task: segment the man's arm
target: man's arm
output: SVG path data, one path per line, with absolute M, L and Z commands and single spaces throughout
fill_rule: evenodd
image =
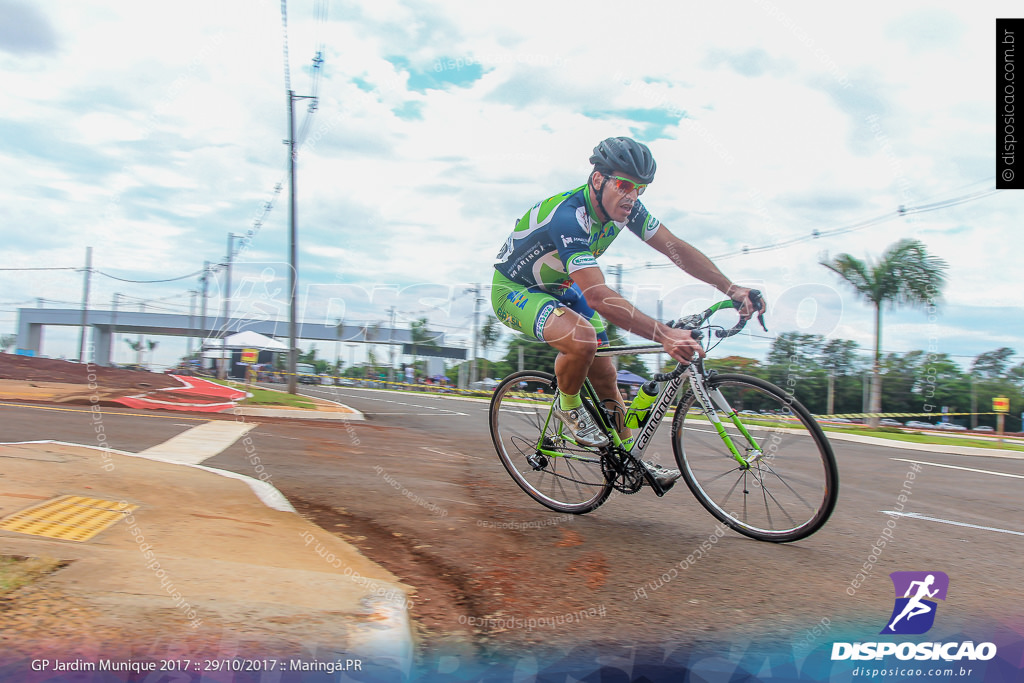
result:
M 736 285 L 717 268 L 708 257 L 687 242 L 676 237 L 663 223 L 658 230 L 646 243 L 668 257 L 675 265 L 692 276 L 715 287 L 735 301 L 744 303 L 739 313 L 747 318 L 757 312 L 749 298 L 750 289 Z
M 602 271 L 597 267 L 588 267 L 573 271 L 570 276 L 582 290 L 588 304 L 608 321 L 618 327 L 661 344 L 669 355 L 683 364 L 688 364 L 696 351 L 702 358 L 704 354 L 702 347 L 692 337 L 689 331 L 674 329 L 648 316 L 637 309 L 618 293 L 606 285 Z

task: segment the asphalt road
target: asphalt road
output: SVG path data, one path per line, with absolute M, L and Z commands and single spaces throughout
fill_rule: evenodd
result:
M 645 489 L 636 495 L 616 495 L 591 515 L 567 516 L 543 508 L 520 491 L 497 460 L 487 432 L 487 402 L 342 387 L 303 387 L 302 392 L 346 403 L 368 415 L 365 424 L 262 419 L 250 434 L 271 481 L 306 515 L 343 537 L 418 589 L 414 611 L 428 666 L 455 666 L 462 656 L 482 661 L 583 651 L 585 656 L 626 657 L 638 651 L 657 657 L 700 646 L 792 648 L 797 652 L 827 651 L 833 640 L 874 640 L 893 610 L 894 590 L 887 574 L 896 571 L 943 571 L 949 575 L 951 589 L 929 638 L 991 639 L 993 632 L 1018 628 L 1024 619 L 1018 559 L 1024 546 L 1024 516 L 1019 507 L 1024 461 L 1012 458 L 947 455 L 834 441 L 841 476 L 840 501 L 829 523 L 813 537 L 789 545 L 761 543 L 728 531 L 715 533 L 717 524 L 681 483 L 661 500 Z M 3 441 L 51 439 L 98 445 L 88 408 L 0 405 Z M 105 439 L 115 448 L 139 452 L 209 418 L 108 408 L 104 416 Z M 203 464 L 253 475 L 251 460 L 238 443 Z M 650 459 L 672 466 L 667 424 L 648 451 Z M 906 511 L 917 516 L 888 517 L 904 490 Z M 703 543 L 707 549 L 696 562 L 682 565 Z

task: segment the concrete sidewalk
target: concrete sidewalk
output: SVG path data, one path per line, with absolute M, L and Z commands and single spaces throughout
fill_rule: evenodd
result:
M 117 519 L 107 528 L 81 543 L 0 528 L 0 555 L 51 557 L 70 564 L 36 583 L 81 599 L 93 612 L 139 624 L 174 622 L 169 628 L 185 632 L 203 625 L 246 636 L 299 642 L 319 659 L 346 658 L 407 672 L 412 665 L 413 641 L 407 611 L 410 589 L 337 536 L 297 516 L 277 490 L 262 482 L 200 466 L 74 445 L 48 442 L 0 445 L 0 526 L 14 514 L 64 495 L 93 499 L 79 505 L 86 516 L 107 514 Z M 86 526 L 93 523 L 42 511 L 37 529 Z M 5 639 L 18 639 L 7 630 Z

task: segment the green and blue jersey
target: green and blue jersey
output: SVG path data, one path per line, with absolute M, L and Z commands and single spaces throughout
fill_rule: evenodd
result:
M 514 230 L 498 253 L 494 264 L 497 271 L 513 282 L 535 290 L 539 289 L 557 295 L 572 285 L 572 272 L 597 265 L 596 259 L 605 251 L 622 230 L 628 229 L 646 242 L 659 230 L 660 224 L 639 201 L 635 203 L 627 220 L 623 222 L 608 221 L 603 224 L 596 218 L 589 187 L 585 185 L 539 202 L 517 221 Z

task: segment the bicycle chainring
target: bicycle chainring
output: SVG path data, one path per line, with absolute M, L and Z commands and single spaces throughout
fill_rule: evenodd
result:
M 638 492 L 643 486 L 645 482 L 645 477 L 637 460 L 621 451 L 616 450 L 610 455 L 602 459 L 602 468 L 605 476 L 615 490 L 625 494 L 632 494 Z M 609 458 L 618 458 L 622 472 L 618 471 Z

